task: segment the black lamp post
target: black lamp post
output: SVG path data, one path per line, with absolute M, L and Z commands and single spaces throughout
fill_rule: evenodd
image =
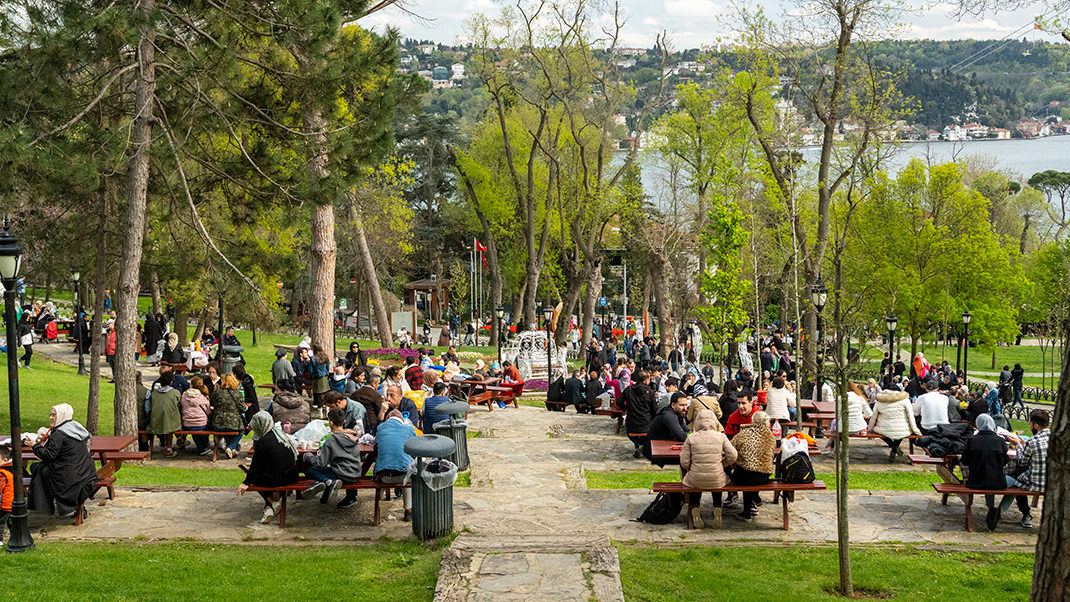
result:
M 81 315 L 82 311 L 80 307 L 80 271 L 75 268 L 71 268 L 71 277 L 74 284 L 74 304 L 75 312 L 73 330 L 74 326 L 78 328 L 77 348 L 78 352 L 78 375 L 84 375 L 88 374 L 84 364 L 83 343 L 86 333 L 85 322 Z
M 21 248 L 16 237 L 10 233 L 6 217 L 0 236 L 0 277 L 5 288 L 4 294 L 6 330 L 11 447 L 12 451 L 13 498 L 9 520 L 10 536 L 7 546 L 8 552 L 15 553 L 29 550 L 35 547 L 28 528 L 27 505 L 23 480 L 22 443 L 17 360 L 18 339 L 16 329 L 15 307 L 16 285 L 21 262 Z
M 963 377 L 964 383 L 969 391 L 968 378 L 968 359 L 969 337 L 969 327 L 972 317 L 967 308 L 962 315 L 962 319 L 965 326 L 965 334 L 963 354 Z
M 614 309 L 610 309 L 610 317 L 607 329 L 609 339 L 612 339 L 614 335 L 613 331 L 615 324 L 617 315 Z
M 828 289 L 824 284 L 822 278 L 818 275 L 814 284 L 811 288 L 811 300 L 817 311 L 816 320 L 816 331 L 815 342 L 817 350 L 817 358 L 814 399 L 818 401 L 822 401 L 821 392 L 823 384 L 822 365 L 822 351 L 823 327 L 822 312 L 827 300 Z M 801 432 L 803 419 L 803 413 L 800 407 L 795 427 Z
M 893 312 L 885 317 L 886 324 L 889 334 L 889 373 L 894 372 L 895 352 L 895 343 L 894 334 L 897 327 L 897 319 Z
M 548 387 L 552 379 L 552 348 L 553 344 L 551 330 L 551 325 L 554 309 L 548 302 L 542 309 L 543 316 L 545 320 L 545 324 L 547 336 L 547 366 L 548 370 L 547 375 L 547 379 Z
M 503 322 L 505 310 L 503 305 L 499 304 L 495 310 L 498 326 L 498 335 L 497 339 L 498 355 L 498 362 L 500 366 L 502 360 L 501 353 L 502 340 L 504 335 L 503 330 Z

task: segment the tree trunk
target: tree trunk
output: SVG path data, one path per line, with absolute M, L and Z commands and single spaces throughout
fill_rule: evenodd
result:
M 653 290 L 658 317 L 658 326 L 660 331 L 659 346 L 659 352 L 663 358 L 667 358 L 669 353 L 675 346 L 675 331 L 672 313 L 672 300 L 670 291 L 668 274 L 669 266 L 667 259 L 658 251 L 651 249 L 649 253 L 649 270 L 652 280 Z
M 524 303 L 526 296 L 528 282 L 526 279 L 522 282 L 520 291 L 514 300 L 513 306 L 512 317 L 514 323 L 518 324 L 521 318 L 524 314 Z M 525 324 L 525 328 L 530 329 L 530 324 Z M 516 334 L 519 334 L 519 329 Z
M 115 181 L 109 177 L 101 199 L 100 218 L 97 235 L 97 254 L 93 284 L 95 291 L 93 307 L 93 321 L 90 327 L 90 367 L 86 427 L 92 436 L 98 434 L 99 426 L 99 403 L 101 360 L 100 355 L 101 321 L 104 311 L 104 292 L 106 288 L 107 236 L 108 198 L 114 194 Z
M 1070 462 L 1070 353 L 1066 352 L 1065 341 L 1070 340 L 1070 328 L 1064 332 L 1064 343 L 1061 378 L 1054 410 L 1047 459 L 1047 483 L 1038 540 L 1036 546 L 1033 581 L 1030 602 L 1065 602 L 1070 599 L 1070 541 L 1067 536 L 1070 532 L 1070 474 L 1065 468 Z
M 579 301 L 579 297 L 583 287 L 583 278 L 573 278 L 574 281 L 570 281 L 563 300 L 563 308 L 555 327 L 555 341 L 558 345 L 566 343 L 569 335 L 569 328 L 571 324 L 571 318 Z
M 602 292 L 603 280 L 601 266 L 601 258 L 590 264 L 585 258 L 585 265 L 583 273 L 586 281 L 586 291 L 584 296 L 582 316 L 581 331 L 586 340 L 593 339 L 593 328 L 597 310 L 596 303 Z
M 152 311 L 154 315 L 162 313 L 161 290 L 157 272 L 153 270 L 150 277 L 150 286 L 152 298 Z
M 140 28 L 140 37 L 137 55 L 138 62 L 133 125 L 130 137 L 131 149 L 128 171 L 125 236 L 115 299 L 115 309 L 117 314 L 116 333 L 114 435 L 137 435 L 137 421 L 135 385 L 135 339 L 137 316 L 137 302 L 140 285 L 140 270 L 147 211 L 147 191 L 154 117 L 155 69 L 155 32 L 149 16 L 155 11 L 155 0 L 141 0 L 139 5 L 144 21 Z
M 837 398 L 836 402 L 837 430 L 836 464 L 837 470 L 837 531 L 840 585 L 840 594 L 851 597 L 853 590 L 850 550 L 848 504 L 849 451 L 847 393 L 847 364 L 844 352 L 845 327 L 843 318 L 842 287 L 841 248 L 836 248 L 835 260 L 833 319 L 836 336 L 835 354 Z M 821 383 L 817 383 L 817 392 L 814 398 L 821 399 Z M 796 423 L 801 425 L 801 419 Z
M 180 346 L 185 347 L 188 343 L 188 331 L 189 313 L 183 305 L 178 304 L 175 311 L 174 330 L 178 336 L 178 341 Z
M 203 308 L 198 315 L 197 324 L 192 339 L 195 341 L 200 340 L 203 335 L 206 324 L 209 317 L 209 313 L 207 308 Z
M 334 233 L 335 223 L 333 199 L 318 199 L 311 211 L 310 244 L 311 249 L 309 310 L 310 320 L 309 329 L 313 349 L 320 348 L 331 357 L 335 357 L 334 320 L 334 301 L 335 267 L 337 250 Z M 311 154 L 308 160 L 312 178 L 319 180 L 326 179 L 329 175 L 327 167 L 328 161 L 326 121 L 320 110 L 306 110 L 302 116 L 305 133 L 310 136 Z
M 355 198 L 351 204 L 351 212 L 356 231 L 355 236 L 360 261 L 368 287 L 373 313 L 377 327 L 380 343 L 385 347 L 392 347 L 392 332 L 375 269 L 374 261 L 371 255 L 361 217 L 356 205 Z
M 650 306 L 652 293 L 652 286 L 651 279 L 648 274 L 644 277 L 643 300 L 641 317 L 642 315 L 643 332 L 641 336 L 645 338 L 649 332 L 648 318 L 648 314 Z

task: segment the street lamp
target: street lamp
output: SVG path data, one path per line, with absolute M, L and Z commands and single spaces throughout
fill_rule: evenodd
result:
M 610 309 L 610 319 L 607 330 L 608 330 L 609 338 L 612 339 L 614 334 L 613 331 L 616 320 L 617 315 L 614 309 Z
M 828 290 L 819 274 L 811 288 L 811 300 L 817 311 L 815 344 L 817 349 L 817 360 L 814 397 L 815 401 L 822 401 L 821 393 L 823 384 L 822 365 L 822 349 L 823 329 L 822 312 L 827 300 Z M 804 416 L 801 406 L 797 411 L 796 429 L 801 433 Z M 847 432 L 841 426 L 840 431 Z
M 17 339 L 15 311 L 16 284 L 21 264 L 21 248 L 16 237 L 10 233 L 6 217 L 0 235 L 0 277 L 5 288 L 4 296 L 6 328 L 11 447 L 12 451 L 13 498 L 9 520 L 10 536 L 7 546 L 8 552 L 16 553 L 35 548 L 28 527 L 27 507 L 23 480 L 22 443 L 17 360 L 18 337 Z
M 972 317 L 967 308 L 962 315 L 962 319 L 965 326 L 965 334 L 963 354 L 963 381 L 969 391 L 968 378 L 968 358 L 969 336 L 969 327 Z
M 499 303 L 495 310 L 495 314 L 497 319 L 498 329 L 497 345 L 498 347 L 498 363 L 501 364 L 502 359 L 501 354 L 501 350 L 503 334 L 503 322 L 505 311 L 505 307 Z
M 894 372 L 895 352 L 895 347 L 894 333 L 897 327 L 897 319 L 892 312 L 885 317 L 886 324 L 889 334 L 889 373 Z
M 71 268 L 71 277 L 74 284 L 74 304 L 75 312 L 73 328 L 77 327 L 78 331 L 77 343 L 78 357 L 78 375 L 84 375 L 88 374 L 84 364 L 83 343 L 86 333 L 85 323 L 80 306 L 80 271 L 75 268 Z
M 547 379 L 548 387 L 552 379 L 552 347 L 553 343 L 551 333 L 551 325 L 554 309 L 548 302 L 542 309 L 543 316 L 545 320 L 545 324 L 547 336 L 547 366 L 548 370 L 547 375 Z

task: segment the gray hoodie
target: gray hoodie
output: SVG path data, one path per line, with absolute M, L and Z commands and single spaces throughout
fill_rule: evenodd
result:
M 84 441 L 86 446 L 88 450 L 91 442 L 91 435 L 85 427 L 73 420 L 69 420 L 54 428 L 56 430 L 77 441 Z
M 333 432 L 331 437 L 324 443 L 317 454 L 306 453 L 305 458 L 312 466 L 328 466 L 333 469 L 340 479 L 346 482 L 354 482 L 363 475 L 358 441 L 360 436 L 358 432 L 349 429 Z

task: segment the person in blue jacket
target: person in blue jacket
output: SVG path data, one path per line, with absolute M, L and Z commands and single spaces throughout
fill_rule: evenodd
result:
M 404 444 L 410 438 L 415 436 L 415 428 L 396 410 L 392 410 L 387 413 L 385 420 L 378 425 L 374 442 L 376 454 L 375 467 L 375 479 L 384 483 L 401 485 L 405 482 L 407 469 L 414 459 L 404 452 Z M 404 521 L 408 522 L 412 520 L 412 503 L 411 488 L 403 489 Z

